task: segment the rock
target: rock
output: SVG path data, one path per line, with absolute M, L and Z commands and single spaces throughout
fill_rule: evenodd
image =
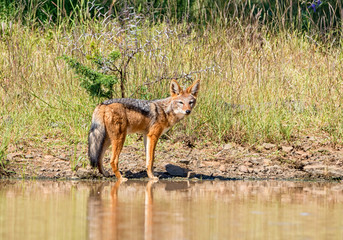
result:
M 334 177 L 342 177 L 343 175 L 343 169 L 339 168 L 335 166 L 329 166 L 321 164 L 317 164 L 315 165 L 308 165 L 304 167 L 304 170 L 312 174 L 321 175 L 328 175 Z
M 245 161 L 247 162 L 244 162 L 244 165 L 248 167 L 254 166 L 253 165 L 253 163 L 249 161 Z
M 303 151 L 307 152 L 308 151 L 312 148 L 311 147 L 310 145 L 303 145 L 302 147 Z
M 303 168 L 304 170 L 304 171 L 308 172 L 312 174 L 317 174 L 322 175 L 326 173 L 327 171 L 327 167 L 325 165 L 321 164 L 317 164 L 313 165 L 308 165 Z
M 217 168 L 221 165 L 221 163 L 217 161 L 216 161 L 207 160 L 202 162 L 206 167 Z
M 13 153 L 7 154 L 7 160 L 10 161 L 14 160 L 14 158 L 15 158 L 22 155 L 22 153 L 20 152 L 17 152 Z
M 301 160 L 301 164 L 304 166 L 311 164 L 309 163 L 311 162 L 307 160 L 303 160 L 302 162 Z
M 293 147 L 291 146 L 282 146 L 281 148 L 283 152 L 290 153 L 293 149 Z
M 89 171 L 83 168 L 79 168 L 76 173 L 77 176 L 82 179 L 91 177 L 92 176 L 92 172 Z
M 233 145 L 230 143 L 226 143 L 228 144 L 225 144 L 223 148 L 224 150 L 228 150 L 233 148 Z
M 260 173 L 265 169 L 262 167 L 255 167 L 254 169 L 253 167 L 253 172 L 257 173 L 256 174 Z
M 270 150 L 276 147 L 276 145 L 275 144 L 267 143 L 263 143 L 263 145 L 261 145 L 265 148 L 263 149 Z
M 188 165 L 190 162 L 190 160 L 184 159 L 183 159 L 178 162 Z
M 310 157 L 310 153 L 302 151 L 296 151 L 295 154 L 299 155 L 302 159 L 306 159 Z
M 73 176 L 73 171 L 69 169 L 62 172 L 62 174 L 67 178 L 69 178 Z
M 315 141 L 317 139 L 315 137 L 311 136 L 307 136 L 307 139 L 310 141 Z
M 228 165 L 228 167 L 227 171 L 232 171 L 230 172 L 237 171 L 238 170 L 238 166 L 234 164 L 230 164 L 232 165 Z
M 263 165 L 269 166 L 270 165 L 272 161 L 269 159 L 263 159 Z
M 26 154 L 25 157 L 27 159 L 33 159 L 34 157 L 34 156 L 30 154 Z
M 245 173 L 249 172 L 248 167 L 247 167 L 243 165 L 242 165 L 240 166 L 239 166 L 238 170 L 243 173 Z
M 67 161 L 69 160 L 66 154 L 63 153 L 59 155 L 58 158 L 62 160 Z
M 70 180 L 79 180 L 80 178 L 75 175 L 74 175 L 70 177 Z
M 273 174 L 278 173 L 282 173 L 281 167 L 277 165 L 275 165 L 267 167 L 267 170 L 271 173 L 275 173 Z
M 191 171 L 190 170 L 187 174 L 187 178 L 194 178 L 196 175 L 196 173 Z
M 334 177 L 342 177 L 343 175 L 343 169 L 333 166 L 329 166 L 328 169 L 328 173 L 332 175 Z
M 225 165 L 221 165 L 219 168 L 219 171 L 224 172 L 226 172 L 226 168 L 227 169 Z
M 186 169 L 175 165 L 169 164 L 167 164 L 166 167 L 166 171 L 172 176 L 186 177 L 189 170 Z

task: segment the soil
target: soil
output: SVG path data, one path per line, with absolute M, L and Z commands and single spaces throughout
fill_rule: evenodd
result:
M 158 143 L 154 166 L 155 175 L 161 178 L 217 179 L 222 180 L 245 179 L 271 179 L 316 180 L 320 179 L 339 180 L 343 179 L 343 148 L 322 143 L 314 137 L 306 137 L 300 141 L 292 143 L 278 144 L 264 143 L 260 145 L 244 146 L 233 143 L 228 143 L 220 146 L 209 143 L 195 143 L 193 139 L 186 138 L 174 140 L 163 140 Z M 97 169 L 92 169 L 89 165 L 87 157 L 87 147 L 85 143 L 71 145 L 61 144 L 61 140 L 44 138 L 41 145 L 34 142 L 22 142 L 9 146 L 7 157 L 0 168 L 0 178 L 41 179 L 102 179 L 115 180 L 114 176 L 106 178 L 99 174 Z M 128 178 L 146 178 L 144 146 L 140 138 L 125 147 L 121 153 L 119 166 L 121 173 Z M 105 168 L 111 173 L 108 154 L 104 162 Z

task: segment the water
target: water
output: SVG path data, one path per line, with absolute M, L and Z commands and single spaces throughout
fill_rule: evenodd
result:
M 273 181 L 228 181 L 180 182 L 162 181 L 158 182 L 130 181 L 120 184 L 113 182 L 32 181 L 0 181 L 0 239 L 305 239 L 343 239 L 343 183 L 320 183 Z

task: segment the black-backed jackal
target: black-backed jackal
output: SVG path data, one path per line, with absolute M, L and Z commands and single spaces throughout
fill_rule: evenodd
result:
M 112 145 L 112 154 L 110 162 L 113 171 L 118 180 L 125 181 L 119 171 L 118 166 L 119 156 L 121 151 L 127 134 L 134 133 L 142 133 L 144 137 L 144 143 L 146 154 L 146 164 L 148 177 L 154 179 L 159 179 L 153 175 L 153 164 L 155 147 L 160 136 L 191 112 L 196 103 L 196 99 L 200 88 L 200 80 L 195 81 L 191 86 L 186 89 L 182 89 L 176 81 L 172 80 L 170 86 L 170 97 L 164 99 L 152 100 L 151 101 L 126 98 L 108 100 L 97 106 L 94 111 L 88 139 L 88 153 L 90 160 L 91 166 L 98 167 L 99 171 L 105 176 L 107 175 L 102 164 L 105 152 L 110 145 Z

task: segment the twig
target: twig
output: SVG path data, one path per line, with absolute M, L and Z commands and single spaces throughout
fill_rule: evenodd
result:
M 170 76 L 166 77 L 162 76 L 157 78 L 156 80 L 148 82 L 146 82 L 142 84 L 138 87 L 136 89 L 130 96 L 131 97 L 137 93 L 140 88 L 141 90 L 142 86 L 147 86 L 152 85 L 156 83 L 160 82 L 164 80 L 176 80 L 184 78 L 187 79 L 191 80 L 192 78 L 192 76 L 191 75 L 199 73 L 204 72 L 211 70 L 215 70 L 213 69 L 217 67 L 219 68 L 219 66 L 215 65 L 211 66 L 204 69 L 192 71 L 188 73 L 183 73 L 177 76 L 171 77 Z

